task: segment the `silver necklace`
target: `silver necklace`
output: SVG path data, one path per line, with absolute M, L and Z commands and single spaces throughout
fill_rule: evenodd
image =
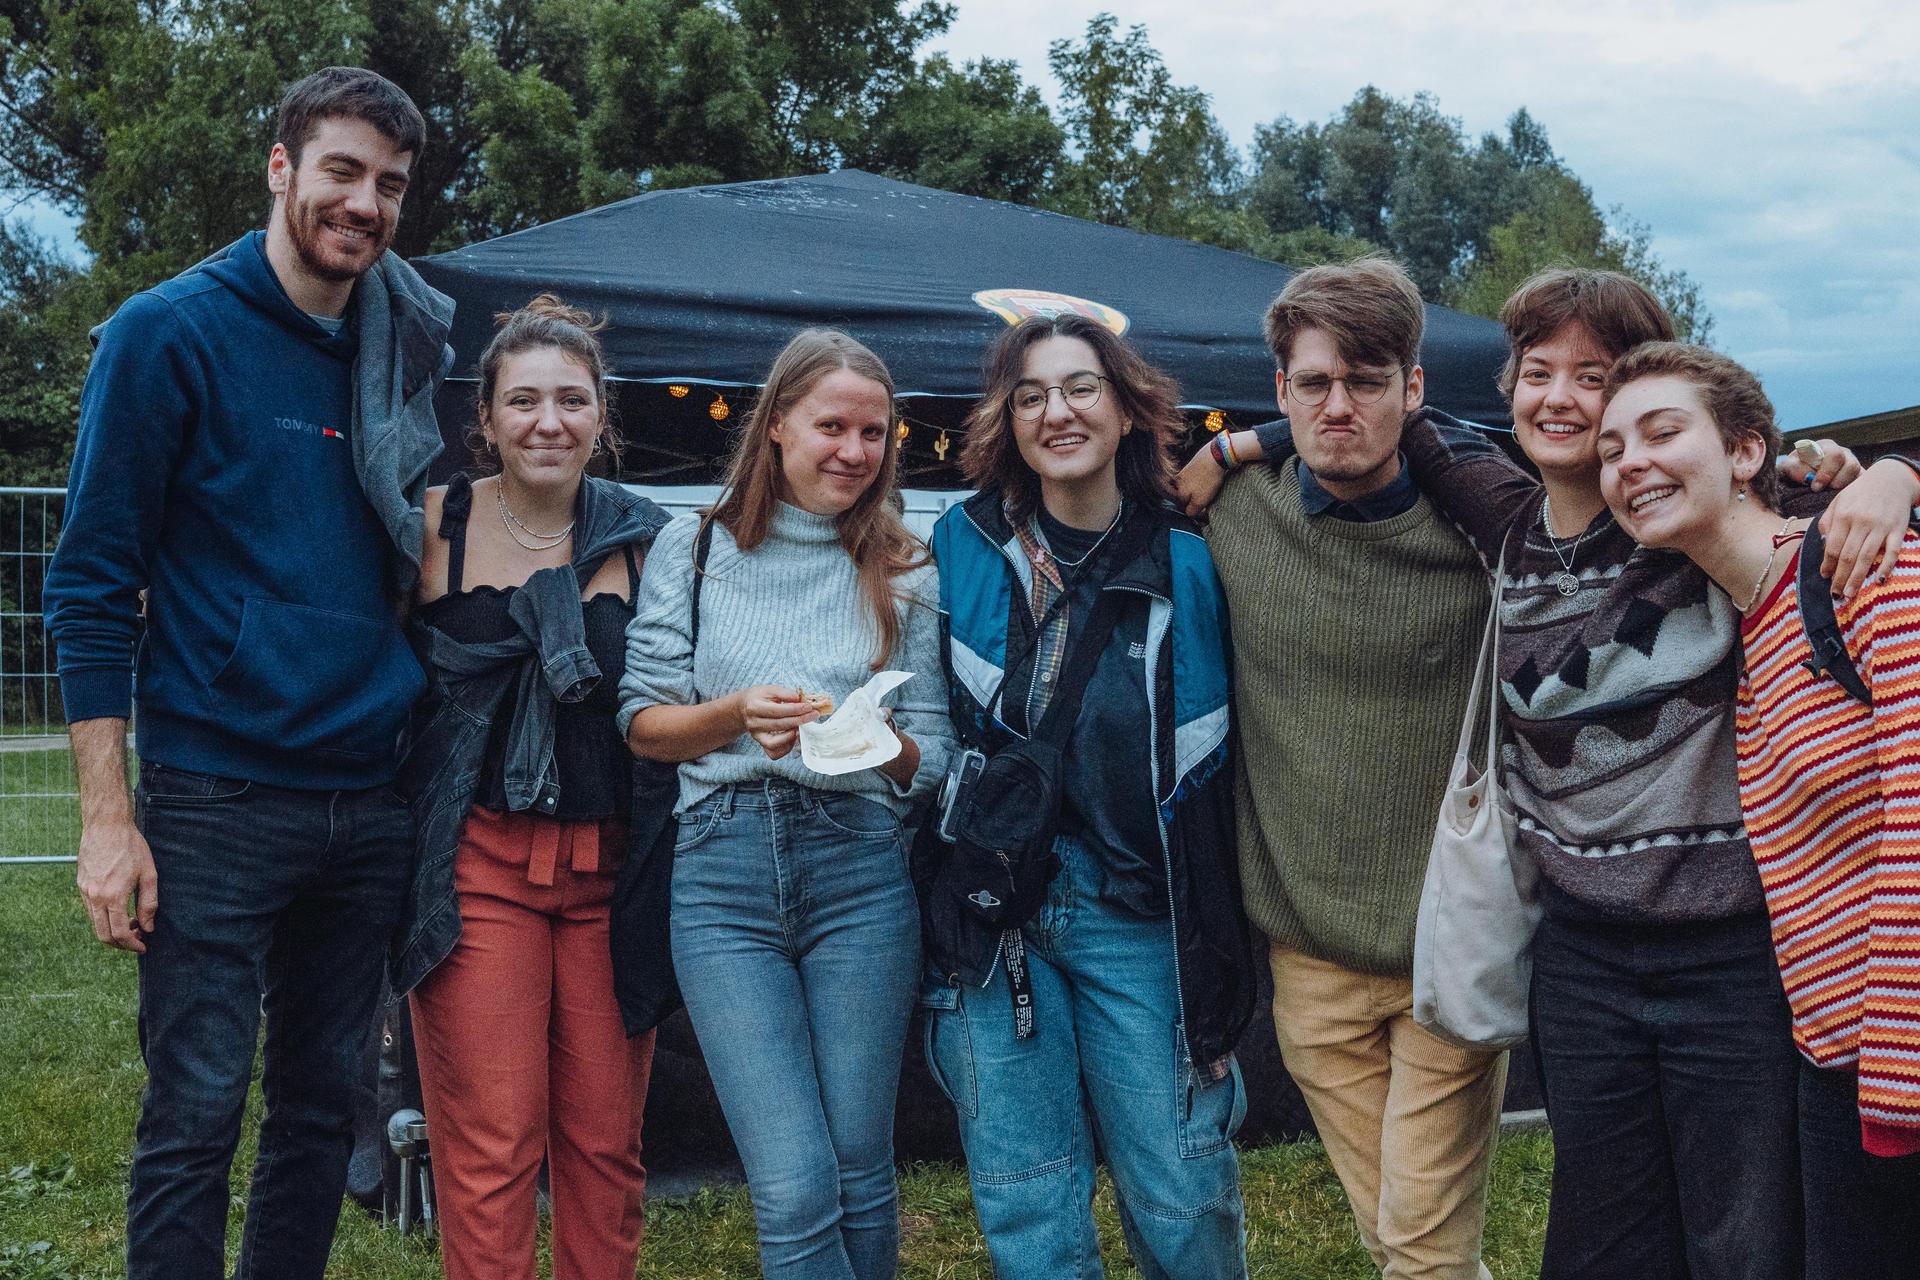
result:
M 1551 526 L 1551 501 L 1550 496 L 1543 499 L 1541 522 L 1549 544 L 1562 568 L 1560 572 L 1549 575 L 1548 580 L 1563 597 L 1573 597 L 1579 591 L 1579 581 L 1573 567 L 1580 546 L 1587 535 L 1583 532 L 1573 540 L 1571 550 L 1564 554 Z
M 504 500 L 504 483 L 502 478 L 496 485 L 496 500 L 503 522 L 511 538 L 524 549 L 540 551 L 553 549 L 570 536 L 578 520 L 570 522 L 561 530 L 556 533 L 546 534 L 536 532 L 524 525 L 510 510 Z

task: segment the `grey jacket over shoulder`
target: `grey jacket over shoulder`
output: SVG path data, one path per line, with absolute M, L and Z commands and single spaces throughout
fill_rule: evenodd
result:
M 389 249 L 356 283 L 350 304 L 358 343 L 352 373 L 354 388 L 351 438 L 356 473 L 363 492 L 399 553 L 392 561 L 395 588 L 402 600 L 410 598 L 417 584 L 424 544 L 424 501 L 430 465 L 443 449 L 433 399 L 454 364 L 455 353 L 447 341 L 455 308 L 453 300 L 430 286 L 404 259 Z M 219 261 L 247 241 L 243 238 L 203 259 L 195 268 Z M 106 324 L 91 329 L 89 336 L 96 344 Z
M 415 641 L 426 657 L 430 685 L 401 775 L 400 787 L 415 812 L 417 853 L 413 889 L 393 965 L 393 994 L 409 991 L 451 952 L 462 930 L 454 879 L 454 860 L 465 820 L 476 796 L 491 726 L 500 715 L 510 716 L 504 777 L 511 809 L 549 815 L 557 808 L 560 785 L 554 762 L 555 704 L 583 699 L 601 679 L 618 679 L 619 673 L 600 673 L 586 646 L 580 585 L 604 559 L 624 545 L 648 545 L 670 519 L 660 506 L 610 481 L 588 476 L 581 490 L 572 562 L 538 571 L 513 593 L 509 613 L 518 627 L 508 639 L 469 645 L 415 620 Z M 621 877 L 636 873 L 671 816 L 676 785 L 673 767 L 635 760 L 629 840 Z M 614 929 L 622 929 L 616 900 Z

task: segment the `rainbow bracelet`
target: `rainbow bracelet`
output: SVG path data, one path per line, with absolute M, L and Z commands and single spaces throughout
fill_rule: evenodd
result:
M 1238 466 L 1238 460 L 1232 445 L 1230 433 L 1223 431 L 1214 437 L 1210 446 L 1216 463 L 1224 470 L 1232 470 Z

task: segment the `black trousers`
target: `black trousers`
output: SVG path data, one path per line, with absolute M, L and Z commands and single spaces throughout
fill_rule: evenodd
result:
M 1789 1014 L 1764 915 L 1687 925 L 1636 926 L 1544 920 L 1534 943 L 1533 1032 L 1556 1149 L 1542 1277 L 1558 1280 L 1799 1280 L 1803 1258 L 1797 1119 L 1797 1065 Z
M 1800 1075 L 1800 1129 L 1807 1230 L 1807 1280 L 1911 1280 L 1920 1275 L 1920 1154 L 1894 1158 L 1875 1157 L 1863 1151 L 1857 1101 L 1857 1077 L 1851 1069 L 1819 1069 L 1802 1060 Z
M 139 963 L 139 1034 L 148 1074 L 128 1191 L 128 1274 L 131 1280 L 222 1280 L 229 1199 L 229 1169 L 239 1138 L 264 1005 L 266 1032 L 262 1082 L 266 1105 L 235 1276 L 239 1280 L 320 1280 L 338 1219 L 352 1142 L 354 1097 L 384 962 L 412 873 L 412 822 L 406 806 L 385 786 L 353 791 L 294 790 L 182 771 L 143 760 L 137 812 L 160 878 L 157 923 Z

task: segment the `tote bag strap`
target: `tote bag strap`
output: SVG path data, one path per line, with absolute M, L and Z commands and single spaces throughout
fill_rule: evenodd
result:
M 1498 654 L 1499 644 L 1499 613 L 1504 581 L 1504 546 L 1494 577 L 1490 610 L 1466 706 L 1466 711 L 1456 749 L 1456 758 L 1470 758 L 1475 717 L 1480 706 L 1483 687 L 1490 684 L 1490 695 L 1487 705 L 1488 716 L 1487 751 L 1485 771 L 1497 776 L 1497 760 L 1499 700 Z M 1490 666 L 1492 670 L 1491 680 L 1487 679 Z

